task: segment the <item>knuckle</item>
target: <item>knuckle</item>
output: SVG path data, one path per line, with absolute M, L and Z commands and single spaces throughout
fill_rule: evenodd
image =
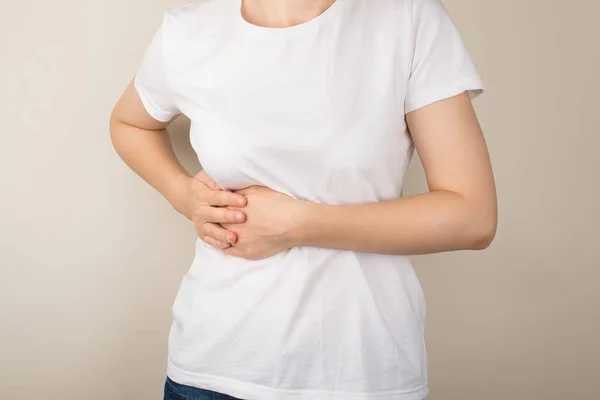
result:
M 251 260 L 255 259 L 256 255 L 255 249 L 252 247 L 248 247 L 244 249 L 244 255 L 247 259 Z
M 210 192 L 204 188 L 202 189 L 197 190 L 196 195 L 196 200 L 198 204 L 202 207 L 203 206 L 207 206 L 210 201 Z
M 211 216 L 212 215 L 213 222 L 218 223 L 225 222 L 223 218 L 224 218 L 224 209 L 214 208 L 212 210 Z
M 222 205 L 226 203 L 226 199 L 227 195 L 226 192 L 222 191 L 218 191 L 220 192 L 216 192 L 215 201 L 216 205 Z
M 195 220 L 200 221 L 202 221 L 201 222 L 206 220 L 206 208 L 204 207 L 197 207 L 194 211 L 194 216 Z
M 216 224 L 220 223 L 222 222 L 221 217 L 221 210 L 214 208 L 207 214 L 207 222 L 211 223 L 211 225 L 216 226 Z

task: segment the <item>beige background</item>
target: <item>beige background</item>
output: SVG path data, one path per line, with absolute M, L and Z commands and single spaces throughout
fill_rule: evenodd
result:
M 155 192 L 124 166 L 110 144 L 107 119 L 115 102 L 131 78 L 164 10 L 180 1 L 158 0 L 2 1 L 0 17 L 0 104 L 3 140 L 0 149 L 0 399 L 105 400 L 157 399 L 161 398 L 171 304 L 181 278 L 192 259 L 194 229 Z M 600 281 L 598 172 L 600 63 L 598 46 L 600 5 L 593 0 L 446 0 L 447 5 L 455 19 L 486 82 L 488 91 L 476 104 L 492 156 L 499 191 L 500 221 L 496 242 L 486 251 L 415 257 L 415 264 L 426 293 L 428 308 L 427 332 L 432 400 L 503 400 L 600 399 L 597 375 L 600 371 Z M 190 168 L 196 171 L 183 123 L 172 130 L 179 154 Z M 407 192 L 414 193 L 425 189 L 421 168 L 415 161 L 409 173 Z

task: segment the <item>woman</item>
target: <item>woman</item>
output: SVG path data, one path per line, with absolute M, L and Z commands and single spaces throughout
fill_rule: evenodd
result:
M 424 341 L 425 307 L 422 290 L 407 255 L 487 248 L 496 230 L 496 196 L 489 155 L 470 99 L 482 92 L 482 82 L 454 24 L 440 0 L 206 0 L 175 8 L 168 12 L 148 48 L 137 75 L 115 107 L 111 120 L 111 136 L 116 150 L 127 164 L 162 194 L 180 212 L 194 222 L 198 233 L 195 260 L 182 282 L 173 307 L 165 399 L 339 399 L 420 400 L 428 396 L 426 351 Z M 193 178 L 177 162 L 164 129 L 181 113 L 191 118 L 191 142 L 205 170 Z M 416 147 L 426 171 L 429 193 L 402 198 L 402 176 Z

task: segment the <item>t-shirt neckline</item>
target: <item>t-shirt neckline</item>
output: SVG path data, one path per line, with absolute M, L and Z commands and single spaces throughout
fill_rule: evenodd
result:
M 245 19 L 242 13 L 242 4 L 243 0 L 234 1 L 235 6 L 234 8 L 235 16 L 241 28 L 253 34 L 257 34 L 275 37 L 298 34 L 310 29 L 321 25 L 335 16 L 338 13 L 341 3 L 346 0 L 337 0 L 319 15 L 305 22 L 295 25 L 287 27 L 267 27 L 254 24 L 251 23 Z

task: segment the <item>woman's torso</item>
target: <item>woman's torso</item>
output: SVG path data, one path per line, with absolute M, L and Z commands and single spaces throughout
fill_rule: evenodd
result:
M 167 76 L 183 112 L 192 120 L 191 141 L 206 172 L 226 190 L 261 184 L 299 199 L 332 204 L 354 204 L 375 202 L 400 198 L 404 172 L 414 150 L 405 125 L 403 103 L 412 49 L 398 40 L 403 24 L 409 25 L 409 0 L 338 0 L 330 9 L 308 23 L 281 30 L 251 26 L 240 17 L 239 1 L 211 0 L 179 8 L 165 17 L 164 50 Z M 198 240 L 194 262 L 183 280 L 173 308 L 174 321 L 169 340 L 169 374 L 175 381 L 249 399 L 368 399 L 421 399 L 426 392 L 427 364 L 423 335 L 425 312 L 422 290 L 408 258 L 300 246 L 264 260 L 251 261 L 232 257 Z

